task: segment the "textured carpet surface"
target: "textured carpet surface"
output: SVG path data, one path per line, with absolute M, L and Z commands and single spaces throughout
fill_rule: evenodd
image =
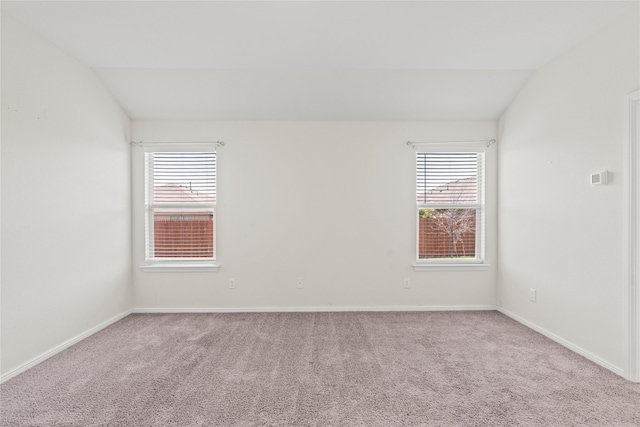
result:
M 640 384 L 632 384 L 497 312 L 362 312 L 348 313 L 133 314 L 0 386 L 0 425 L 4 426 L 461 426 L 640 426 Z

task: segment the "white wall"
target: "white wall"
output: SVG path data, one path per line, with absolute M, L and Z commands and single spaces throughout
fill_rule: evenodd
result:
M 625 303 L 623 272 L 623 146 L 625 139 L 624 114 L 625 96 L 640 86 L 638 13 L 623 18 L 549 63 L 532 76 L 500 120 L 499 135 L 498 245 L 499 249 L 498 301 L 507 310 L 581 348 L 616 368 L 624 369 L 623 309 Z M 589 184 L 589 173 L 606 169 L 612 172 L 611 185 L 594 187 Z M 528 301 L 529 288 L 537 289 L 537 303 Z
M 193 141 L 222 140 L 227 144 L 218 151 L 218 186 L 217 240 L 220 271 L 215 273 L 147 273 L 136 268 L 144 263 L 143 180 L 143 155 L 140 148 L 133 147 L 133 205 L 134 306 L 139 309 L 248 309 L 269 308 L 290 309 L 383 307 L 490 306 L 495 303 L 495 203 L 487 208 L 488 245 L 486 258 L 493 267 L 487 271 L 461 272 L 414 272 L 412 266 L 415 256 L 415 151 L 406 145 L 406 141 L 478 139 L 493 138 L 497 130 L 494 122 L 183 122 L 133 121 L 133 139 L 137 141 Z M 487 200 L 495 200 L 495 149 L 494 145 L 488 152 Z M 412 278 L 412 289 L 402 289 L 403 277 Z M 228 277 L 237 278 L 237 289 L 228 289 Z M 296 289 L 296 277 L 304 278 L 304 290 Z
M 635 118 L 630 118 L 630 122 L 635 130 L 635 136 L 631 134 L 632 130 L 630 125 L 630 142 L 634 144 L 632 151 L 635 151 L 635 166 L 634 170 L 635 174 L 635 218 L 633 218 L 636 233 L 635 240 L 635 266 L 631 260 L 630 262 L 635 268 L 634 288 L 636 297 L 635 304 L 635 317 L 636 321 L 635 328 L 636 333 L 635 352 L 636 356 L 635 371 L 635 381 L 640 382 L 640 258 L 640 163 L 640 92 L 635 92 Z
M 129 121 L 91 70 L 4 15 L 2 19 L 2 141 L 1 173 L 2 199 L 1 234 L 2 256 L 1 264 L 2 306 L 2 374 L 8 373 L 42 354 L 113 317 L 131 309 L 130 188 L 130 154 L 128 142 Z

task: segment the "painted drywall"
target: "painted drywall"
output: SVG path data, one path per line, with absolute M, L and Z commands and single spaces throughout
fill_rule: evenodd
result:
M 640 87 L 638 12 L 622 18 L 549 63 L 534 74 L 511 104 L 499 122 L 498 259 L 499 268 L 497 302 L 510 312 L 575 345 L 623 371 L 626 360 L 623 334 L 624 308 L 626 301 L 623 267 L 623 155 L 625 136 L 625 96 Z M 589 173 L 610 170 L 610 184 L 603 186 L 590 186 Z M 529 288 L 537 289 L 537 302 L 529 301 Z
M 635 130 L 635 136 L 630 134 L 630 142 L 633 141 L 635 154 L 635 225 L 635 252 L 636 256 L 635 273 L 636 273 L 634 287 L 636 299 L 635 304 L 635 316 L 636 322 L 635 329 L 636 333 L 635 344 L 636 363 L 635 364 L 635 381 L 640 382 L 640 269 L 637 257 L 640 256 L 640 162 L 640 92 L 635 92 L 635 118 L 630 118 L 630 122 L 633 126 L 629 131 Z
M 637 169 L 640 169 L 640 100 L 636 101 L 635 116 L 632 120 L 635 133 L 634 146 L 636 158 L 635 159 L 635 208 L 636 212 L 635 223 L 635 229 L 636 233 L 635 242 L 635 251 L 636 257 L 640 256 L 640 171 Z M 636 363 L 635 366 L 635 381 L 640 382 L 640 270 L 637 258 L 636 258 L 636 274 L 634 288 L 636 297 L 635 314 L 636 323 L 635 328 L 636 333 L 635 344 Z M 640 96 L 640 93 L 636 92 L 636 97 Z
M 288 309 L 392 307 L 491 306 L 495 300 L 495 202 L 487 205 L 487 260 L 492 266 L 486 271 L 414 272 L 412 265 L 415 259 L 415 152 L 405 141 L 457 140 L 493 138 L 497 129 L 494 121 L 470 122 L 297 122 L 133 121 L 133 140 L 147 142 L 223 141 L 227 144 L 218 151 L 217 249 L 221 270 L 214 273 L 147 273 L 138 268 L 144 261 L 143 153 L 139 147 L 132 147 L 134 295 L 134 308 L 144 310 L 183 309 Z M 496 146 L 492 146 L 487 153 L 487 201 L 495 201 Z M 403 289 L 403 277 L 411 278 L 411 289 Z M 230 276 L 236 279 L 237 289 L 227 288 Z M 304 279 L 304 289 L 295 289 L 298 276 Z
M 132 308 L 131 284 L 130 149 L 128 141 L 130 122 L 92 71 L 8 17 L 2 15 L 2 149 L 1 168 L 2 214 L 1 220 L 2 374 L 8 373 L 46 352 Z

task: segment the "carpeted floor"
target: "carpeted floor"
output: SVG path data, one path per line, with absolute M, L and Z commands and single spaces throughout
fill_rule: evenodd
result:
M 126 318 L 0 386 L 1 426 L 545 426 L 640 426 L 640 384 L 632 384 L 497 312 L 339 312 L 325 313 L 134 314 Z

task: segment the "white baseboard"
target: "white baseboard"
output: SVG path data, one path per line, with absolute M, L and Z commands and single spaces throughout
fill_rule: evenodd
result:
M 132 310 L 127 310 L 76 336 L 46 351 L 38 356 L 0 376 L 0 383 L 3 383 L 8 380 L 37 365 L 47 359 L 59 353 L 77 343 L 131 314 Z
M 353 312 L 376 311 L 465 311 L 496 310 L 496 307 L 492 305 L 471 305 L 469 306 L 372 306 L 327 306 L 305 307 L 245 307 L 219 308 L 215 307 L 211 308 L 135 308 L 131 311 L 134 313 L 217 313 L 240 312 Z
M 516 321 L 533 330 L 551 339 L 559 344 L 597 364 L 605 368 L 622 377 L 626 378 L 624 370 L 603 360 L 597 356 L 582 348 L 562 338 L 531 322 L 526 320 L 519 316 L 501 307 L 496 307 L 495 309 Z

